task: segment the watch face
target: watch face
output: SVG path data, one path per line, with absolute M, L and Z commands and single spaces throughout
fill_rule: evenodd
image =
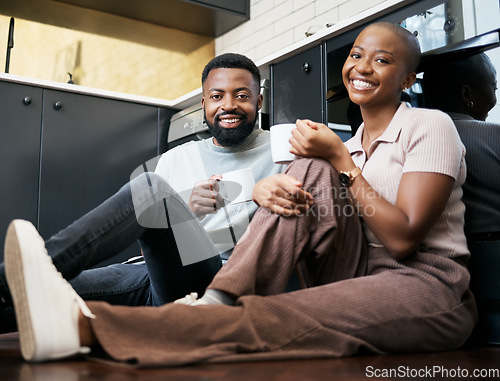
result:
M 346 187 L 350 186 L 351 182 L 351 180 L 347 173 L 340 173 L 339 176 L 340 183 L 345 187 Z

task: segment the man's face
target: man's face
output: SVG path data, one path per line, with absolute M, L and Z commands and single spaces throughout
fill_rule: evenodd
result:
M 220 69 L 214 69 L 210 71 L 203 85 L 203 92 L 202 105 L 204 112 L 205 120 L 214 138 L 214 144 L 221 146 L 234 146 L 239 144 L 253 131 L 258 111 L 261 107 L 262 103 L 262 96 L 260 92 L 259 84 L 255 81 L 251 73 L 244 69 L 222 68 Z

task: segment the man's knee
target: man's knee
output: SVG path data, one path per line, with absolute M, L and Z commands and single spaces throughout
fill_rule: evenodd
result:
M 144 172 L 139 175 L 131 180 L 130 184 L 132 195 L 135 200 L 143 200 L 144 198 L 148 198 L 156 196 L 156 198 L 160 199 L 171 196 L 176 194 L 176 192 L 164 178 L 157 174 L 153 172 Z
M 176 193 L 166 180 L 154 173 L 150 172 L 146 172 L 140 174 L 130 182 L 132 198 L 137 220 L 140 225 L 149 228 L 165 228 L 170 227 L 166 219 L 164 210 L 169 203 L 172 197 L 178 197 Z
M 143 172 L 133 179 L 131 181 L 132 184 L 137 185 L 141 187 L 148 187 L 154 190 L 158 189 L 163 191 L 167 190 L 173 192 L 172 188 L 169 184 L 164 178 L 157 174 L 153 172 Z

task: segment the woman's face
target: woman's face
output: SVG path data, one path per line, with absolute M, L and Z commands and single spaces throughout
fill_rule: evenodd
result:
M 372 26 L 363 30 L 357 38 L 345 63 L 342 72 L 344 84 L 348 91 L 350 99 L 355 103 L 365 108 L 374 106 L 387 105 L 393 106 L 400 103 L 401 91 L 413 83 L 414 75 L 407 73 L 407 49 L 402 39 L 389 29 L 378 26 Z

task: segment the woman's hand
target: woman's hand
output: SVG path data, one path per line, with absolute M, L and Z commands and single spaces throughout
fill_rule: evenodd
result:
M 325 125 L 320 123 L 313 122 L 309 120 L 297 120 L 296 123 L 297 128 L 292 131 L 292 137 L 290 140 L 292 147 L 290 151 L 298 156 L 321 158 L 328 161 L 338 172 L 343 171 L 349 171 L 355 168 L 351 155 L 338 135 Z
M 263 179 L 256 183 L 253 193 L 253 199 L 258 205 L 278 214 L 286 216 L 301 214 L 306 212 L 313 203 L 313 196 L 301 188 L 302 183 L 292 176 L 285 174 L 279 174 Z
M 339 137 L 329 128 L 324 124 L 313 122 L 309 120 L 296 120 L 296 129 L 292 131 L 292 137 L 290 140 L 291 146 L 292 144 L 291 152 L 298 156 L 322 158 L 329 161 L 337 156 L 339 150 L 345 150 L 343 143 Z

